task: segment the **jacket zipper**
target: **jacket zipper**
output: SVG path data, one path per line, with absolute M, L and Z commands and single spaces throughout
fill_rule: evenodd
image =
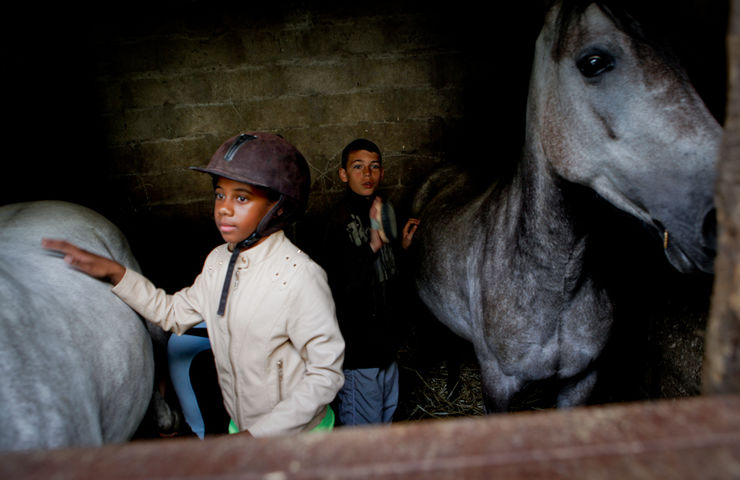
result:
M 283 363 L 282 359 L 277 361 L 278 384 L 277 388 L 278 394 L 278 401 L 282 401 L 282 394 L 283 372 Z

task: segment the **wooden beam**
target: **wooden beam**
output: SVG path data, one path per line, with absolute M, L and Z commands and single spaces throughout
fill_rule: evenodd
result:
M 703 370 L 702 388 L 705 393 L 740 393 L 740 306 L 740 0 L 733 0 L 730 5 L 730 14 L 727 39 L 728 63 L 728 86 L 727 115 L 721 157 L 719 162 L 716 200 L 718 227 L 718 253 L 715 263 L 715 277 L 705 345 L 705 356 Z
M 579 408 L 567 410 L 496 415 L 455 420 L 435 420 L 386 426 L 341 428 L 328 433 L 312 433 L 289 437 L 255 439 L 238 436 L 223 436 L 203 441 L 195 439 L 150 440 L 112 446 L 0 454 L 0 478 L 13 479 L 196 479 L 426 479 L 625 479 L 740 478 L 740 396 L 713 396 L 680 400 Z

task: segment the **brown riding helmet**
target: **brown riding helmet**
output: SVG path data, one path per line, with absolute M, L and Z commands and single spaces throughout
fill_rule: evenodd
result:
M 304 209 L 307 203 L 310 187 L 310 174 L 307 162 L 301 153 L 292 145 L 279 135 L 262 132 L 241 133 L 229 139 L 219 147 L 206 167 L 189 167 L 194 170 L 228 178 L 236 181 L 271 189 L 294 200 Z

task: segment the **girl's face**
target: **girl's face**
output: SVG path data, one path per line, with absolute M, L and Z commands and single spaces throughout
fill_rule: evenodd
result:
M 235 244 L 245 239 L 255 231 L 259 223 L 275 202 L 268 199 L 266 191 L 261 188 L 226 178 L 220 177 L 216 183 L 215 192 L 214 215 L 216 225 L 219 230 L 224 241 Z
M 383 175 L 383 169 L 376 153 L 365 150 L 359 150 L 348 153 L 347 168 L 340 168 L 339 173 L 340 179 L 349 185 L 350 189 L 357 194 L 363 196 L 369 196 L 374 194 L 382 179 Z

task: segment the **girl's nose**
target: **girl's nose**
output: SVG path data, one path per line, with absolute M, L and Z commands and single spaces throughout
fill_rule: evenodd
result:
M 218 209 L 218 213 L 223 216 L 227 216 L 231 215 L 232 211 L 231 206 L 228 202 L 222 202 Z

